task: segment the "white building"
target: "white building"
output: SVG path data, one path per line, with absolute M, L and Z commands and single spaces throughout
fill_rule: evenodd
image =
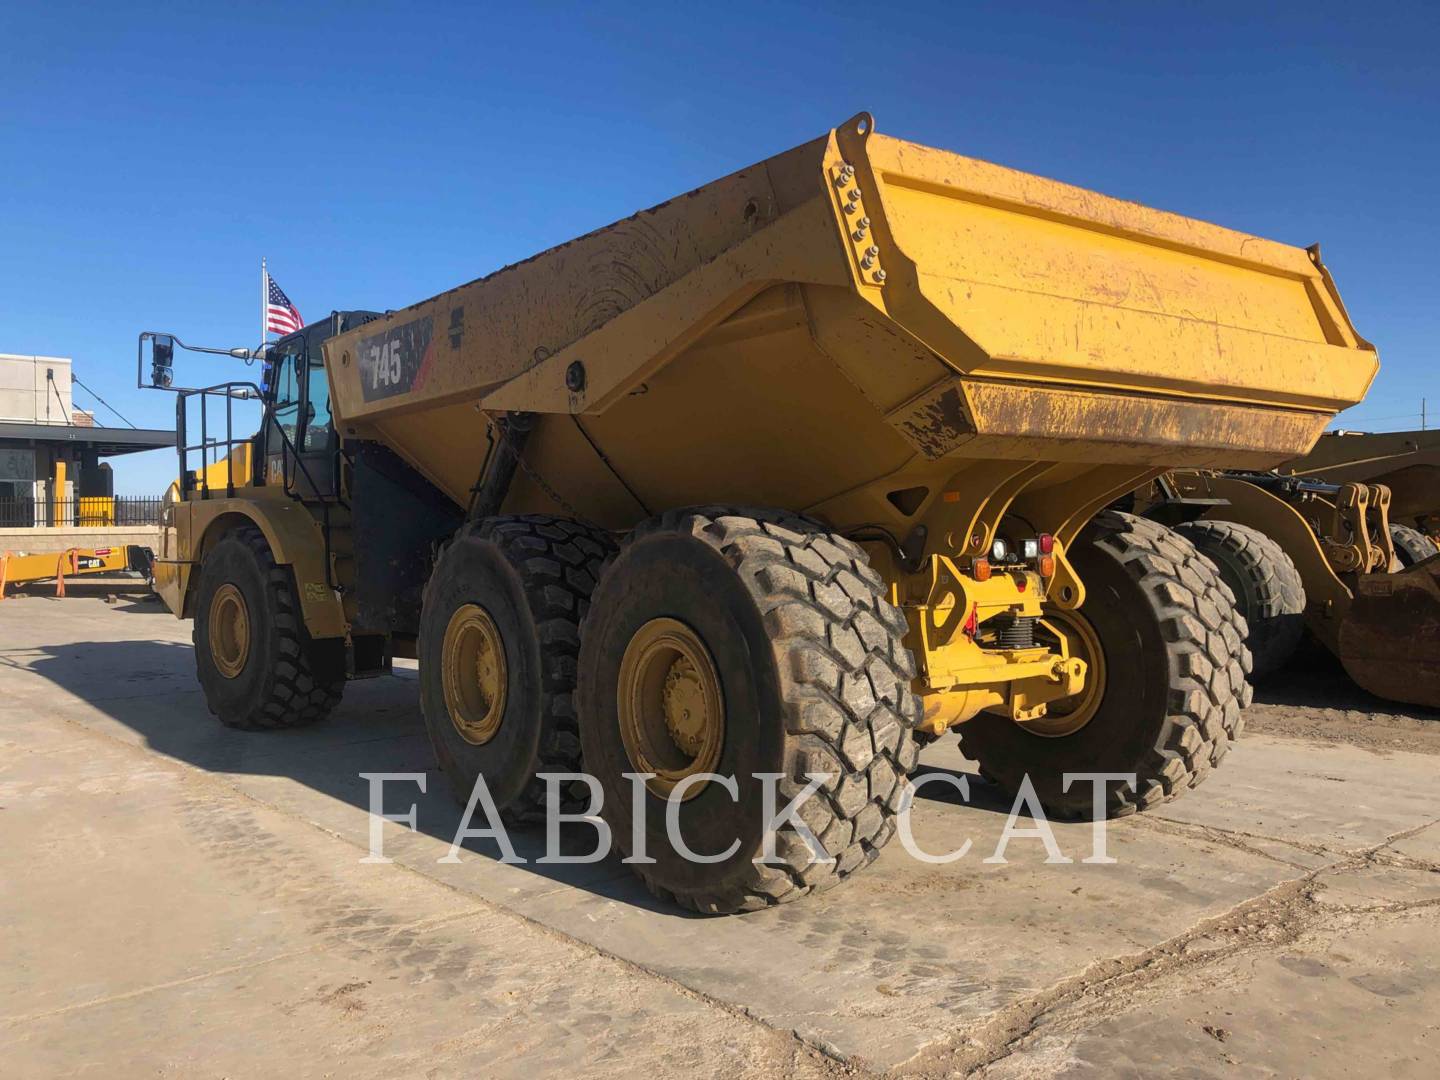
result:
M 0 353 L 0 526 L 56 524 L 73 517 L 76 498 L 113 496 L 111 469 L 101 458 L 175 445 L 174 431 L 97 427 L 92 413 L 74 407 L 72 395 L 72 361 L 67 358 Z

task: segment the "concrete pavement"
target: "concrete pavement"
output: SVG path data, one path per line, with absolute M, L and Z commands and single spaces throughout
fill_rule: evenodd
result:
M 483 843 L 467 848 L 458 864 L 442 864 L 460 814 L 434 767 L 417 710 L 414 670 L 351 686 L 334 718 L 315 729 L 256 735 L 223 730 L 207 713 L 195 682 L 188 630 L 152 601 L 31 597 L 0 603 L 0 934 L 0 1058 L 15 1075 L 199 1076 L 618 1075 L 1218 1075 L 1239 1066 L 1260 1074 L 1342 1076 L 1357 1071 L 1431 1075 L 1440 1036 L 1440 841 L 1436 717 L 1355 698 L 1330 709 L 1334 686 L 1312 677 L 1262 692 L 1248 736 L 1204 786 L 1158 812 L 1111 824 L 1111 865 L 1087 865 L 1089 825 L 1055 826 L 1069 865 L 1048 864 L 1038 840 L 1013 840 L 1004 866 L 985 863 L 1002 831 L 1009 802 L 976 779 L 970 806 L 940 783 L 927 788 L 912 817 L 918 845 L 937 853 L 972 838 L 971 854 L 945 867 L 919 863 L 893 843 L 878 864 L 827 895 L 740 918 L 693 918 L 654 902 L 621 865 L 502 865 Z M 366 865 L 369 789 L 360 772 L 425 772 L 428 790 L 394 784 L 387 809 L 417 805 L 419 832 L 386 825 L 387 865 Z M 921 759 L 928 770 L 970 770 L 948 739 Z M 515 833 L 521 855 L 542 854 L 544 834 Z M 591 842 L 583 826 L 565 836 L 573 851 Z

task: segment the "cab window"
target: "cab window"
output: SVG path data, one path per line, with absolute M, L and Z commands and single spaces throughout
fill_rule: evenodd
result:
M 327 447 L 333 428 L 329 400 L 329 385 L 318 344 L 310 353 L 307 366 L 308 422 L 305 427 L 304 449 L 308 451 L 322 450 Z
M 272 417 L 272 426 L 277 427 L 284 433 L 285 439 L 281 439 L 276 432 L 267 451 L 272 454 L 281 452 L 287 439 L 291 445 L 295 444 L 299 419 L 299 386 L 296 373 L 297 362 L 300 358 L 296 351 L 290 350 L 279 355 L 274 361 L 275 367 L 271 374 L 274 390 Z

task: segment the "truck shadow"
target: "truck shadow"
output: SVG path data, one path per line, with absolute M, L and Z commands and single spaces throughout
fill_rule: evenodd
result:
M 224 727 L 209 713 L 195 679 L 192 648 L 187 644 L 158 640 L 54 644 L 0 658 L 0 667 L 26 668 L 135 733 L 151 751 L 214 774 L 231 777 L 242 790 L 279 809 L 365 845 L 366 833 L 356 830 L 354 815 L 333 818 L 326 807 L 285 792 L 281 784 L 272 792 L 264 789 L 273 781 L 292 781 L 362 812 L 370 810 L 370 784 L 361 773 L 410 773 L 424 776 L 423 794 L 414 779 L 397 779 L 384 784 L 384 811 L 395 815 L 416 809 L 416 831 L 450 845 L 464 814 L 436 765 L 419 710 L 416 671 L 401 669 L 391 676 L 348 683 L 344 700 L 327 721 L 305 728 L 268 732 L 242 732 Z M 616 855 L 588 864 L 544 863 L 546 836 L 543 826 L 508 828 L 507 835 L 524 864 L 514 865 L 552 883 L 578 888 L 622 903 L 677 916 L 688 914 L 653 897 Z M 559 850 L 565 855 L 583 855 L 595 849 L 595 829 L 583 823 L 562 824 Z M 467 838 L 460 854 L 462 863 L 477 859 L 498 863 L 503 853 L 493 840 Z M 386 855 L 403 864 L 408 857 L 396 826 L 385 826 Z M 84 715 L 80 722 L 102 732 L 107 726 L 102 719 Z M 470 827 L 486 828 L 483 811 L 476 812 Z
M 404 773 L 424 776 L 423 793 L 413 776 L 384 783 L 384 812 L 399 815 L 415 806 L 416 831 L 449 845 L 462 824 L 463 810 L 436 766 L 419 707 L 418 676 L 412 665 L 386 677 L 348 683 L 343 702 L 327 721 L 306 728 L 268 732 L 243 732 L 224 727 L 209 713 L 195 679 L 192 647 L 163 639 L 134 641 L 86 641 L 44 646 L 11 656 L 0 655 L 0 667 L 22 668 L 44 677 L 62 691 L 138 735 L 146 749 L 208 772 L 232 778 L 242 790 L 285 812 L 302 817 L 361 844 L 368 842 L 354 815 L 332 815 L 326 806 L 295 796 L 281 781 L 297 783 L 346 806 L 368 812 L 371 804 L 370 784 L 363 773 Z M 613 901 L 679 917 L 696 917 L 654 897 L 615 854 L 593 864 L 540 862 L 548 853 L 544 826 L 508 827 L 507 834 L 523 864 L 513 864 L 543 880 L 536 889 L 548 892 L 551 884 L 578 888 Z M 1009 813 L 1010 799 L 972 774 L 968 804 L 950 783 L 923 784 L 918 799 L 982 812 Z M 580 857 L 595 849 L 595 828 L 582 822 L 561 824 L 559 853 Z M 503 852 L 489 838 L 466 838 L 459 858 L 499 862 Z M 386 855 L 404 863 L 409 857 L 395 826 L 385 826 Z M 79 722 L 102 733 L 109 725 L 84 709 Z M 922 766 L 916 776 L 939 772 L 962 775 L 946 768 Z M 483 811 L 477 811 L 469 827 L 486 828 Z

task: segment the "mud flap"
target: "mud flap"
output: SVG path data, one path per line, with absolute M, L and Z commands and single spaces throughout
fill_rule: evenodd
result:
M 1339 656 L 1347 672 L 1358 685 L 1381 698 L 1440 709 L 1440 556 L 1434 556 L 1399 573 L 1362 575 L 1351 606 L 1338 631 Z

